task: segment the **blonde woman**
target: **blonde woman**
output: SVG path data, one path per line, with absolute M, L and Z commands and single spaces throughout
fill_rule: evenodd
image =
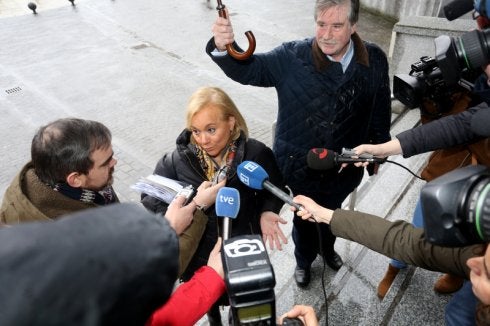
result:
M 283 179 L 271 149 L 264 144 L 248 137 L 248 130 L 245 120 L 232 100 L 222 89 L 214 87 L 204 87 L 197 90 L 189 100 L 186 113 L 186 127 L 177 138 L 175 151 L 164 155 L 157 164 L 154 173 L 190 184 L 197 188 L 202 182 L 215 180 L 222 177 L 226 178 L 226 186 L 236 188 L 240 194 L 240 211 L 236 219 L 231 220 L 231 236 L 250 234 L 260 234 L 267 245 L 272 249 L 276 248 L 280 250 L 287 240 L 279 225 L 287 222 L 277 215 L 284 203 L 265 190 L 257 191 L 246 186 L 237 178 L 236 169 L 241 162 L 247 160 L 256 162 L 268 172 L 270 182 L 280 187 L 283 185 Z M 216 216 L 214 207 L 202 207 L 201 202 L 195 204 L 208 215 L 207 225 L 198 247 L 182 277 L 182 281 L 187 281 L 199 267 L 206 265 L 209 255 L 222 231 L 222 219 Z M 166 204 L 146 195 L 142 200 L 144 206 L 155 212 L 165 212 Z M 208 314 L 209 324 L 221 324 L 219 311 L 216 306 Z

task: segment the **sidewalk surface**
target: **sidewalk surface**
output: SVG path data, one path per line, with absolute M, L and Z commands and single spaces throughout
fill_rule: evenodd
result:
M 243 86 L 229 80 L 205 54 L 204 47 L 211 35 L 211 26 L 217 15 L 214 0 L 210 4 L 205 0 L 175 2 L 156 0 L 137 1 L 127 0 L 78 0 L 73 5 L 67 0 L 37 0 L 36 16 L 27 7 L 28 1 L 5 0 L 0 2 L 0 119 L 0 198 L 15 175 L 29 159 L 31 138 L 38 127 L 57 118 L 71 116 L 101 121 L 112 130 L 115 155 L 117 159 L 115 187 L 122 201 L 139 202 L 139 195 L 129 188 L 141 177 L 151 173 L 158 159 L 166 152 L 174 149 L 176 137 L 184 127 L 184 110 L 187 100 L 194 90 L 203 85 L 219 86 L 229 93 L 247 120 L 252 137 L 272 145 L 271 126 L 276 116 L 277 101 L 275 90 Z M 381 302 L 376 296 L 376 286 L 386 270 L 389 259 L 352 242 L 337 239 L 336 248 L 346 262 L 337 274 L 327 267 L 324 273 L 328 306 L 323 295 L 321 276 L 323 268 L 320 258 L 313 263 L 311 284 L 305 289 L 298 288 L 292 276 L 295 265 L 291 235 L 291 216 L 286 208 L 283 213 L 288 222 L 283 229 L 290 241 L 283 251 L 270 252 L 277 284 L 275 290 L 278 315 L 287 311 L 294 303 L 314 305 L 323 325 L 327 316 L 330 325 L 443 325 L 443 308 L 449 297 L 436 295 L 431 288 L 439 274 L 414 268 L 410 268 L 400 273 L 386 298 Z M 313 3 L 296 0 L 270 1 L 250 0 L 246 1 L 230 0 L 225 2 L 233 21 L 238 44 L 246 47 L 245 31 L 252 30 L 257 40 L 257 52 L 267 51 L 285 41 L 312 36 L 314 32 Z M 356 209 L 392 219 L 410 219 L 422 183 L 413 180 L 405 170 L 385 164 L 375 178 L 366 178 L 357 195 Z M 393 23 L 364 12 L 359 23 L 359 33 L 363 38 L 377 43 L 388 53 Z M 417 124 L 418 111 L 405 112 L 393 126 L 392 135 Z M 426 157 L 420 156 L 412 159 L 394 158 L 399 162 L 418 172 Z M 207 324 L 204 317 L 198 324 Z

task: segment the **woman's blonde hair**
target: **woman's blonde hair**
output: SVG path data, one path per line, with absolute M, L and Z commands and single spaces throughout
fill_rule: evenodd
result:
M 187 105 L 186 116 L 186 128 L 191 131 L 191 122 L 193 117 L 201 110 L 209 105 L 213 105 L 219 108 L 221 114 L 221 118 L 226 122 L 230 116 L 235 118 L 235 125 L 231 137 L 234 140 L 238 139 L 241 130 L 247 139 L 248 137 L 248 128 L 243 117 L 232 100 L 222 89 L 215 87 L 201 87 L 192 94 Z

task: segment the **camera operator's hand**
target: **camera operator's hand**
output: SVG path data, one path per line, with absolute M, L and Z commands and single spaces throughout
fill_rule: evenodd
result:
M 193 214 L 195 210 L 194 205 L 189 205 L 183 206 L 186 200 L 185 196 L 176 196 L 169 205 L 167 210 L 165 214 L 165 217 L 169 222 L 172 228 L 176 231 L 177 235 L 180 235 L 191 223 L 193 219 Z
M 215 245 L 209 256 L 208 260 L 207 265 L 208 266 L 214 269 L 221 277 L 222 278 L 224 278 L 224 272 L 222 263 L 221 250 L 222 238 L 220 237 L 219 236 L 218 240 Z
M 292 211 L 296 211 L 296 214 L 304 220 L 313 219 L 318 222 L 329 224 L 332 218 L 333 214 L 333 210 L 328 209 L 317 204 L 315 201 L 308 197 L 301 195 L 299 195 L 295 197 L 294 196 L 293 201 L 304 208 L 298 211 L 292 205 L 291 208 Z
M 283 325 L 284 318 L 296 318 L 300 319 L 305 326 L 318 326 L 319 324 L 316 314 L 314 310 L 311 306 L 301 305 L 295 305 L 292 309 L 280 317 L 278 325 Z
M 198 187 L 197 192 L 195 196 L 192 201 L 196 204 L 196 206 L 201 208 L 206 209 L 215 204 L 217 194 L 220 188 L 226 185 L 226 178 L 214 185 L 209 181 L 205 181 Z
M 287 245 L 287 239 L 282 231 L 279 226 L 279 223 L 284 224 L 288 223 L 277 214 L 270 211 L 266 211 L 261 214 L 260 219 L 260 224 L 264 242 L 266 245 L 269 241 L 269 246 L 271 250 L 277 249 L 282 251 L 282 246 L 281 242 Z

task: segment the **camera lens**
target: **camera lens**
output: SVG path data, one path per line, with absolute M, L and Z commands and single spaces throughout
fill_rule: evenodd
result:
M 490 178 L 487 176 L 475 183 L 473 188 L 468 195 L 468 201 L 466 206 L 467 214 L 467 221 L 470 225 L 474 225 L 477 236 L 483 241 L 490 241 Z
M 490 30 L 478 31 L 480 30 L 474 30 L 462 35 L 461 37 L 454 40 L 457 52 L 457 56 L 462 66 L 471 69 L 479 68 L 489 63 L 489 59 L 488 54 L 490 49 L 489 44 Z

